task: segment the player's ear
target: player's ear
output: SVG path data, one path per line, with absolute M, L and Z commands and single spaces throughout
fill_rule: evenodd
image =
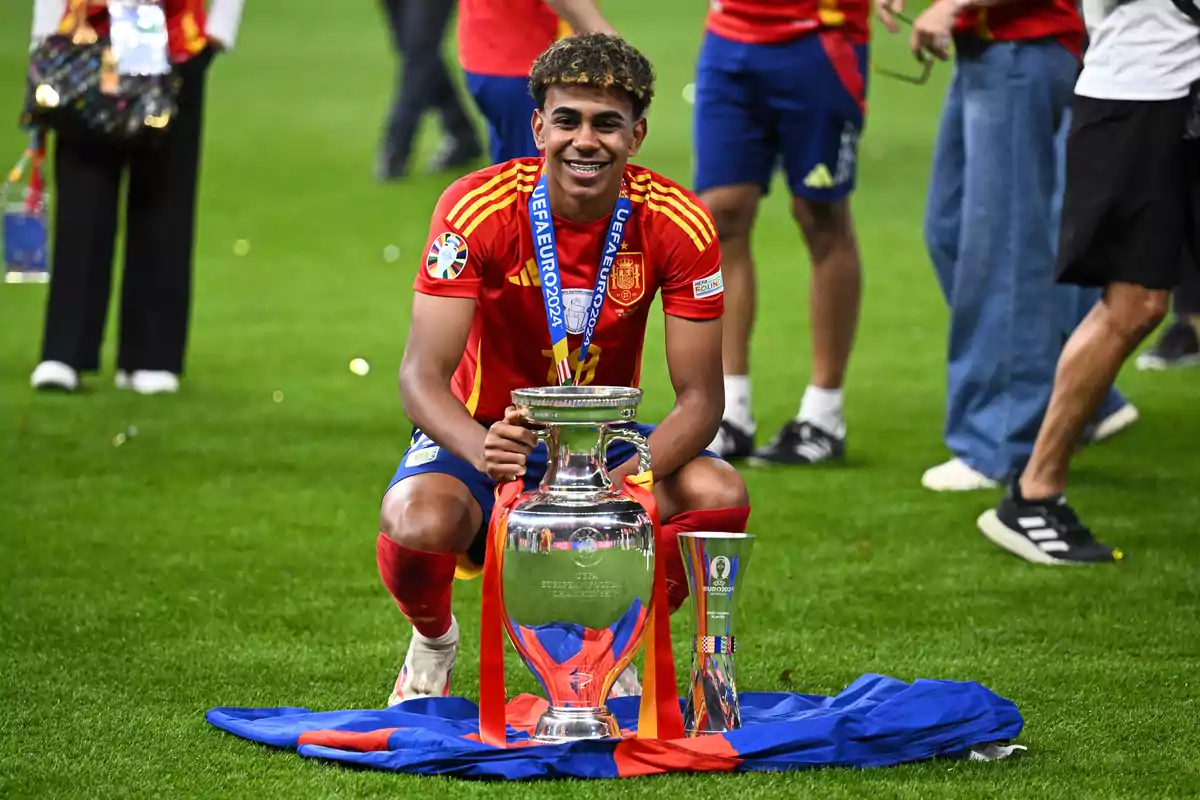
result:
M 643 143 L 646 137 L 648 124 L 647 119 L 643 116 L 634 123 L 632 142 L 629 153 L 631 157 L 636 155 Z
M 544 136 L 545 130 L 545 125 L 541 109 L 535 109 L 532 115 L 531 124 L 533 136 L 537 149 L 543 153 L 546 149 L 546 144 Z

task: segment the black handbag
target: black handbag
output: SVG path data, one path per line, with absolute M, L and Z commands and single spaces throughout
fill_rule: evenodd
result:
M 145 145 L 163 139 L 177 111 L 180 79 L 175 70 L 163 75 L 122 75 L 118 73 L 109 37 L 98 35 L 87 19 L 87 0 L 75 0 L 73 32 L 51 35 L 36 46 L 30 56 L 25 101 L 21 117 L 22 127 L 50 129 L 67 136 L 119 145 Z

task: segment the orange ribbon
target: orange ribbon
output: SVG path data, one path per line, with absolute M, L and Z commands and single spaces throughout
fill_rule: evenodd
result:
M 649 473 L 625 478 L 623 492 L 646 510 L 652 520 L 655 552 L 653 584 L 649 617 L 642 641 L 647 646 L 637 737 L 648 739 L 677 739 L 683 737 L 683 724 L 676 691 L 676 673 L 671 641 L 665 567 L 665 547 L 656 503 L 650 488 L 653 479 Z M 496 747 L 507 747 L 507 735 L 504 645 L 506 623 L 503 602 L 502 567 L 508 516 L 523 490 L 522 481 L 511 481 L 498 486 L 488 533 L 489 538 L 483 572 L 480 654 L 480 736 L 483 742 Z

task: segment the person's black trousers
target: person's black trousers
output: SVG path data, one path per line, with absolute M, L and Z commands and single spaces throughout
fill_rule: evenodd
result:
M 443 60 L 441 48 L 446 29 L 455 4 L 453 0 L 382 0 L 392 34 L 393 44 L 400 57 L 395 96 L 387 124 L 386 145 L 389 157 L 395 164 L 402 165 L 407 162 L 423 113 L 429 109 L 436 109 L 440 114 L 445 131 L 454 138 L 465 141 L 475 138 L 474 130 L 464 109 L 457 86 L 453 83 Z
M 1174 293 L 1173 300 L 1174 312 L 1177 317 L 1200 315 L 1200 266 L 1189 254 L 1185 259 L 1185 264 L 1180 277 L 1180 282 Z
M 87 141 L 54 136 L 55 204 L 51 278 L 44 327 L 42 359 L 60 361 L 82 372 L 98 371 L 109 300 L 123 176 L 128 175 L 124 225 L 124 254 L 117 367 L 123 370 L 163 370 L 182 375 L 190 314 L 196 193 L 201 152 L 205 74 L 213 53 L 207 49 L 178 67 L 182 79 L 178 111 L 165 138 L 157 147 L 125 152 Z

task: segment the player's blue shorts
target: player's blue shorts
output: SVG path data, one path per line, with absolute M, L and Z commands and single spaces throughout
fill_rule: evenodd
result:
M 403 479 L 416 475 L 430 473 L 451 475 L 463 482 L 482 509 L 484 526 L 490 521 L 494 505 L 496 483 L 485 474 L 477 470 L 469 463 L 435 444 L 416 427 L 411 442 L 388 486 L 388 491 Z M 540 483 L 546 470 L 547 450 L 544 443 L 539 442 L 526 459 L 526 473 L 523 477 L 525 491 L 533 489 Z M 609 444 L 606 454 L 606 467 L 613 469 L 637 455 L 636 446 L 626 441 L 614 441 Z M 483 563 L 483 546 L 485 537 L 478 537 L 468 554 L 477 565 Z M 655 428 L 654 425 L 636 423 L 631 426 L 647 438 Z M 705 449 L 700 455 L 715 458 L 720 457 L 713 452 Z
M 696 71 L 694 118 L 695 173 L 693 190 L 700 192 L 718 186 L 751 183 L 768 190 L 775 167 L 781 161 L 792 194 L 817 202 L 834 202 L 848 196 L 855 184 L 858 139 L 864 125 L 868 47 L 851 44 L 840 32 L 811 33 L 781 44 L 743 44 L 706 32 Z
M 488 124 L 490 144 L 490 153 L 493 163 L 502 163 L 512 159 L 524 157 L 535 157 L 539 155 L 532 133 L 531 120 L 536 105 L 529 92 L 527 78 L 482 75 L 466 72 L 466 83 L 471 96 Z

